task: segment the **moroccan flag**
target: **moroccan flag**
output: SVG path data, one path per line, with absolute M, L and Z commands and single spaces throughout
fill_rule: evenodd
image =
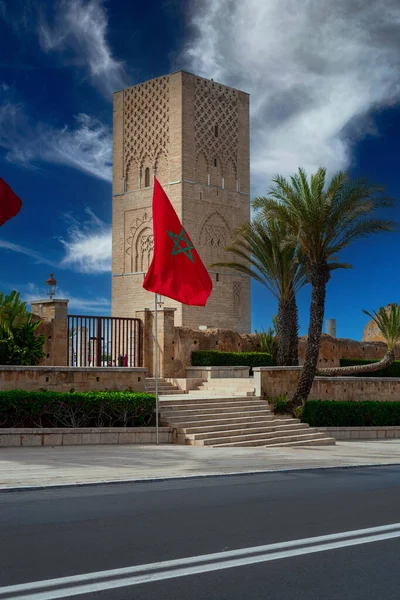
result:
M 22 202 L 20 198 L 16 195 L 8 184 L 0 177 L 0 227 L 7 221 L 18 214 L 22 206 Z
M 154 253 L 152 261 L 143 283 L 143 287 L 149 291 L 163 295 L 188 305 L 204 306 L 212 290 L 212 281 L 207 271 L 177 215 L 166 194 L 155 177 L 152 206 L 154 241 Z

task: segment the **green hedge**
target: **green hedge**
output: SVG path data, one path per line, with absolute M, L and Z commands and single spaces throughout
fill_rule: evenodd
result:
M 367 426 L 400 426 L 400 402 L 389 402 L 367 401 L 358 402 L 354 401 L 316 401 L 312 400 L 305 403 L 302 415 L 302 421 L 307 423 L 313 427 L 338 427 Z
M 271 354 L 264 352 L 227 352 L 208 350 L 210 351 L 196 351 L 192 352 L 192 366 L 244 366 L 253 367 L 272 366 L 273 362 Z
M 145 426 L 151 424 L 153 417 L 155 405 L 155 396 L 147 393 L 117 392 L 60 393 L 47 391 L 33 391 L 14 390 L 10 391 L 0 391 L 0 427 L 126 427 Z
M 400 360 L 395 360 L 390 366 L 385 369 L 363 374 L 356 375 L 354 376 L 381 377 L 400 377 Z M 379 362 L 379 360 L 375 359 L 347 359 L 343 358 L 345 359 L 340 359 L 340 366 L 343 367 L 368 364 Z

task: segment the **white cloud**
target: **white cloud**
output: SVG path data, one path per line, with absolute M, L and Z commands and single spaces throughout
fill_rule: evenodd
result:
M 36 261 L 36 263 L 42 264 L 46 264 L 51 266 L 55 266 L 55 263 L 47 259 L 35 251 L 18 244 L 13 243 L 0 239 L 0 249 L 2 249 L 23 254 L 32 258 Z
M 54 268 L 68 269 L 76 272 L 94 274 L 109 273 L 111 269 L 111 226 L 100 220 L 90 209 L 85 209 L 89 219 L 80 224 L 73 216 L 65 215 L 69 222 L 67 239 L 59 239 L 64 248 L 65 254 L 60 262 L 50 260 L 30 248 L 0 239 L 0 250 L 16 252 L 31 257 L 36 263 L 49 265 Z
M 34 123 L 25 115 L 23 105 L 7 102 L 0 107 L 0 147 L 6 150 L 6 159 L 10 162 L 24 166 L 31 167 L 41 162 L 66 165 L 107 181 L 111 181 L 112 175 L 112 139 L 110 130 L 97 120 L 85 114 L 80 114 L 75 117 L 75 127 L 65 127 L 58 129 L 42 123 Z
M 68 231 L 68 240 L 61 240 L 65 250 L 65 256 L 62 261 L 61 266 L 73 268 L 75 270 L 82 273 L 103 273 L 111 271 L 111 226 L 103 222 L 99 219 L 88 209 L 86 210 L 90 220 L 82 224 L 78 223 L 75 219 L 71 219 L 71 224 Z
M 189 70 L 251 93 L 252 155 L 253 186 L 257 192 L 264 192 L 271 176 L 276 173 L 290 174 L 300 165 L 311 171 L 326 165 L 330 171 L 348 167 L 351 162 L 351 146 L 354 140 L 372 131 L 367 115 L 374 109 L 395 104 L 400 98 L 399 70 L 400 66 L 400 3 L 396 0 L 370 0 L 366 3 L 355 0 L 338 0 L 329 3 L 318 0 L 201 0 L 194 4 L 191 20 L 193 34 L 181 58 Z
M 48 25 L 42 14 L 39 20 L 39 35 L 42 48 L 48 52 L 57 50 L 65 53 L 69 65 L 71 61 L 71 55 L 74 63 L 89 70 L 90 76 L 94 84 L 108 95 L 122 88 L 127 85 L 123 64 L 115 60 L 112 56 L 111 50 L 107 41 L 107 34 L 108 18 L 102 0 L 65 0 L 58 3 L 53 26 Z
M 68 310 L 79 310 L 88 312 L 100 313 L 109 312 L 110 308 L 110 300 L 104 297 L 88 298 L 79 297 L 72 295 L 67 291 L 60 288 L 57 288 L 56 298 L 69 299 Z M 43 291 L 34 283 L 29 283 L 27 284 L 23 284 L 16 286 L 18 290 L 23 290 L 21 295 L 23 300 L 30 303 L 44 297 Z

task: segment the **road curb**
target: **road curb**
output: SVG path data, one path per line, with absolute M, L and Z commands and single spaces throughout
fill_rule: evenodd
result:
M 150 483 L 192 480 L 208 478 L 235 477 L 279 473 L 309 472 L 331 470 L 344 470 L 383 467 L 399 467 L 400 463 L 372 463 L 370 464 L 338 465 L 334 466 L 307 467 L 259 470 L 239 472 L 221 473 L 211 473 L 182 476 L 160 477 L 137 478 L 118 480 L 100 480 L 89 482 L 61 483 L 44 485 L 20 486 L 16 486 L 0 488 L 0 494 L 15 493 L 19 492 L 52 490 L 69 488 L 119 485 L 135 483 Z

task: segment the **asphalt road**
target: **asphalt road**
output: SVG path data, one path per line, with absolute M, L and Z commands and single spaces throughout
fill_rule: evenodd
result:
M 400 466 L 367 468 L 197 479 L 156 483 L 141 483 L 0 494 L 0 599 L 44 600 L 71 596 L 87 600 L 168 600 L 253 600 L 323 600 L 398 599 L 400 582 Z M 58 580 L 70 576 L 82 576 L 71 580 Z

